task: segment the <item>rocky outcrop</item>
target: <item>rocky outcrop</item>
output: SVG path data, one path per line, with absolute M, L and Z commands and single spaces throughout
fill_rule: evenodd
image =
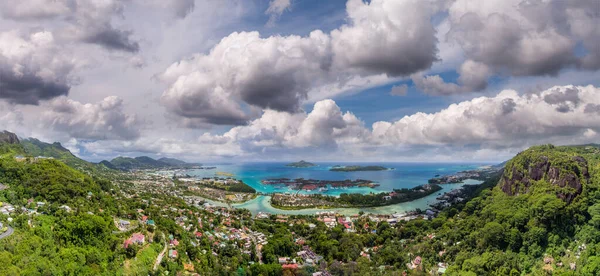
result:
M 6 131 L 2 131 L 4 132 L 0 132 L 0 143 L 17 144 L 21 143 L 20 142 L 16 134 Z
M 555 160 L 543 155 L 539 155 L 534 158 L 518 156 L 509 164 L 500 180 L 500 187 L 503 192 L 511 196 L 529 192 L 533 185 L 538 181 L 543 180 L 548 183 L 565 189 L 560 189 L 557 196 L 568 203 L 572 202 L 582 191 L 583 182 L 589 181 L 590 177 L 587 160 L 580 156 L 569 157 L 561 156 Z

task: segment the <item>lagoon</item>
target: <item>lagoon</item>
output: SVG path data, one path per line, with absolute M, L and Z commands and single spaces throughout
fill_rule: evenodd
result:
M 336 196 L 342 193 L 375 193 L 391 191 L 395 189 L 410 188 L 427 183 L 427 180 L 438 175 L 454 174 L 460 171 L 476 169 L 487 164 L 425 163 L 346 163 L 339 162 L 333 163 L 317 163 L 317 167 L 303 168 L 286 167 L 287 162 L 282 162 L 262 163 L 225 164 L 225 165 L 214 164 L 217 168 L 213 170 L 196 169 L 184 172 L 195 177 L 215 177 L 217 172 L 225 172 L 233 174 L 235 178 L 239 179 L 264 194 L 289 192 L 294 193 L 298 191 L 290 190 L 282 185 L 264 185 L 259 181 L 270 178 L 299 178 L 327 180 L 362 179 L 371 180 L 381 185 L 373 188 L 363 187 L 353 187 L 345 189 L 329 189 L 325 191 L 300 191 L 303 194 L 310 194 L 319 193 Z M 244 208 L 249 210 L 254 214 L 261 212 L 266 212 L 274 214 L 314 214 L 320 211 L 334 211 L 344 215 L 356 214 L 361 211 L 366 213 L 381 214 L 404 213 L 417 208 L 427 209 L 429 204 L 434 203 L 439 195 L 461 187 L 465 184 L 478 184 L 482 181 L 468 180 L 463 183 L 457 184 L 444 184 L 441 191 L 423 198 L 408 202 L 379 207 L 361 208 L 305 209 L 301 210 L 283 210 L 274 208 L 270 203 L 270 195 L 259 195 L 254 199 L 241 204 L 232 204 L 236 208 Z M 335 165 L 380 165 L 393 169 L 384 171 L 335 172 L 328 170 Z M 212 204 L 220 206 L 227 206 L 223 203 L 208 201 Z

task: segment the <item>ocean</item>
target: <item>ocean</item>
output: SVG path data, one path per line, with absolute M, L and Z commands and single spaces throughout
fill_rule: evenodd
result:
M 299 178 L 325 180 L 366 179 L 381 185 L 373 188 L 365 187 L 353 187 L 345 189 L 338 189 L 330 188 L 325 191 L 314 190 L 310 191 L 303 191 L 299 193 L 319 193 L 336 196 L 342 193 L 375 193 L 392 191 L 393 189 L 410 188 L 427 183 L 428 179 L 441 175 L 453 174 L 460 171 L 476 169 L 487 164 L 481 163 L 388 163 L 345 163 L 341 162 L 329 163 L 315 163 L 317 167 L 303 168 L 286 167 L 284 162 L 258 162 L 254 163 L 226 164 L 204 164 L 204 166 L 215 166 L 217 169 L 199 169 L 189 170 L 184 173 L 197 177 L 214 177 L 218 171 L 232 174 L 234 178 L 239 179 L 262 193 L 271 193 L 296 192 L 283 185 L 263 185 L 260 180 L 276 178 L 288 178 L 292 179 Z M 366 208 L 345 208 L 332 210 L 344 214 L 355 214 L 361 211 L 368 213 L 401 213 L 419 208 L 426 209 L 428 205 L 434 202 L 439 193 L 447 192 L 460 187 L 464 184 L 477 184 L 481 182 L 474 180 L 469 180 L 461 184 L 449 184 L 443 185 L 443 190 L 438 193 L 410 202 L 380 207 Z M 269 202 L 270 196 L 258 196 L 257 198 L 242 204 L 233 205 L 235 207 L 248 209 L 253 213 L 263 212 L 289 214 L 313 214 L 318 211 L 324 211 L 319 209 L 291 210 L 280 210 L 272 207 Z M 336 165 L 346 166 L 351 165 L 377 165 L 387 167 L 391 170 L 381 171 L 340 172 L 328 171 L 331 167 Z M 224 205 L 217 202 L 210 202 L 217 205 Z

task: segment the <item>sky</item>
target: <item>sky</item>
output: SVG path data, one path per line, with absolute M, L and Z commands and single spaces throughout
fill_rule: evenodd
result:
M 57 141 L 83 159 L 95 162 L 120 156 L 173 157 L 188 161 L 209 162 L 286 161 L 303 159 L 312 161 L 429 162 L 501 162 L 532 145 L 600 143 L 600 2 L 596 0 L 551 1 L 543 0 L 330 0 L 9 0 L 0 2 L 0 128 L 14 132 L 22 138 L 33 137 L 49 142 Z

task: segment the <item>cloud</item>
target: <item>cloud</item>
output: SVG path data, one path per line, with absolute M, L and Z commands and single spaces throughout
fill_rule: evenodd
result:
M 132 31 L 114 27 L 113 18 L 123 18 L 124 4 L 129 1 L 123 0 L 105 0 L 101 1 L 85 0 L 55 0 L 51 1 L 29 0 L 22 0 L 12 3 L 0 4 L 3 17 L 17 21 L 54 20 L 58 26 L 65 25 L 66 27 L 57 32 L 66 38 L 78 40 L 87 43 L 95 44 L 112 51 L 138 52 L 140 47 L 138 42 L 134 40 Z
M 408 90 L 408 87 L 405 83 L 404 85 L 394 86 L 392 88 L 390 92 L 390 95 L 395 96 L 404 96 L 406 95 Z
M 82 142 L 87 151 L 108 154 L 116 152 L 138 152 L 170 154 L 192 158 L 204 157 L 217 159 L 234 157 L 249 160 L 304 158 L 309 157 L 313 160 L 432 160 L 498 160 L 507 158 L 529 146 L 543 143 L 566 144 L 580 144 L 593 142 L 600 138 L 600 100 L 597 96 L 600 88 L 592 86 L 559 86 L 533 93 L 519 93 L 513 90 L 504 90 L 493 96 L 477 98 L 453 104 L 437 112 L 429 113 L 418 112 L 395 121 L 379 121 L 369 127 L 351 112 L 345 112 L 332 100 L 317 101 L 310 112 L 291 113 L 266 109 L 260 117 L 249 121 L 246 125 L 235 127 L 221 134 L 202 133 L 194 139 L 178 138 L 155 138 L 145 135 L 134 141 L 99 141 L 91 143 Z M 574 96 L 549 103 L 546 99 L 560 98 L 560 94 L 570 95 L 576 92 L 579 104 L 566 113 L 556 109 L 562 104 L 574 100 Z
M 112 19 L 116 17 L 123 17 L 124 3 L 127 1 L 117 0 L 94 1 L 84 0 L 76 2 L 72 12 L 75 19 L 74 23 L 71 28 L 72 35 L 80 40 L 84 42 L 98 45 L 108 50 L 115 51 L 121 51 L 133 53 L 138 52 L 140 48 L 139 43 L 132 39 L 133 31 L 117 28 L 113 24 Z
M 406 75 L 429 68 L 436 59 L 436 43 L 435 30 L 431 22 L 432 8 L 427 1 L 410 0 L 402 1 L 377 0 L 366 3 L 361 0 L 348 0 L 347 5 L 348 19 L 350 23 L 331 32 L 334 57 L 334 64 L 341 68 L 348 67 L 355 68 L 363 73 L 375 74 L 384 73 L 390 76 L 401 76 Z
M 590 103 L 586 105 L 584 111 L 586 113 L 596 113 L 600 114 L 600 104 L 596 104 Z
M 339 93 L 376 83 L 381 84 L 398 76 L 407 75 L 427 68 L 436 60 L 435 33 L 430 21 L 432 9 L 426 1 L 409 0 L 405 1 L 375 0 L 368 3 L 352 0 L 347 3 L 348 23 L 328 34 L 318 30 L 313 31 L 307 36 L 277 36 L 261 37 L 258 32 L 235 32 L 224 38 L 206 54 L 198 54 L 173 64 L 160 75 L 160 79 L 169 86 L 162 95 L 162 102 L 169 112 L 186 120 L 214 124 L 239 124 L 253 118 L 247 110 L 266 109 L 289 112 L 300 112 L 300 106 L 309 99 L 323 99 L 319 94 Z
M 271 26 L 275 24 L 275 23 L 286 10 L 290 10 L 291 8 L 292 1 L 290 0 L 272 0 L 269 2 L 269 6 L 265 12 L 265 14 L 269 15 L 270 16 L 268 22 L 267 21 L 267 26 Z
M 24 117 L 22 112 L 13 105 L 5 104 L 0 102 L 0 130 L 7 130 L 13 132 L 20 130 L 23 128 L 24 121 Z
M 194 10 L 195 6 L 195 0 L 171 0 L 173 1 L 169 1 L 170 8 L 172 9 L 176 17 L 180 18 L 184 18 Z
M 459 69 L 460 76 L 458 84 L 445 82 L 438 76 L 429 76 L 415 75 L 413 78 L 418 88 L 426 93 L 436 95 L 447 95 L 480 91 L 487 87 L 487 78 L 494 74 L 513 76 L 555 76 L 562 70 L 568 68 L 578 68 L 586 70 L 596 70 L 600 68 L 600 30 L 595 27 L 600 19 L 600 13 L 588 11 L 597 10 L 597 0 L 571 1 L 524 1 L 518 0 L 488 1 L 484 3 L 475 3 L 471 0 L 456 0 L 449 6 L 447 24 L 442 24 L 445 30 L 449 24 L 446 40 L 459 45 L 467 59 Z M 577 45 L 582 45 L 586 53 L 579 57 L 576 50 Z
M 4 99 L 12 103 L 37 105 L 42 100 L 46 100 L 68 94 L 73 80 L 72 72 L 77 65 L 78 61 L 69 55 L 66 48 L 58 47 L 51 32 L 43 31 L 25 35 L 15 31 L 0 33 L 0 99 Z
M 97 44 L 109 50 L 115 50 L 135 53 L 139 51 L 140 48 L 139 43 L 131 39 L 132 32 L 130 31 L 116 29 L 108 23 L 99 25 L 89 26 L 83 31 L 82 39 L 85 43 Z
M 260 108 L 291 112 L 298 112 L 301 101 L 306 98 L 311 85 L 320 81 L 328 75 L 326 61 L 329 54 L 329 37 L 318 30 L 305 37 L 294 36 L 261 38 L 257 32 L 245 33 L 234 33 L 225 38 L 211 50 L 210 55 L 197 55 L 190 59 L 172 65 L 159 77 L 164 81 L 172 84 L 162 95 L 162 102 L 169 111 L 185 118 L 193 118 L 214 124 L 240 124 L 249 119 L 247 114 L 241 110 L 243 103 Z
M 589 86 L 559 86 L 533 94 L 520 94 L 513 90 L 505 90 L 492 97 L 481 97 L 451 105 L 435 113 L 416 113 L 392 122 L 380 121 L 373 124 L 371 128 L 366 127 L 362 121 L 350 112 L 343 113 L 333 100 L 318 101 L 311 112 L 293 114 L 268 110 L 259 118 L 251 121 L 245 126 L 238 126 L 221 135 L 213 135 L 205 134 L 198 140 L 202 143 L 220 145 L 227 148 L 235 148 L 243 154 L 264 156 L 268 154 L 302 153 L 309 155 L 338 154 L 357 156 L 364 154 L 379 154 L 381 158 L 387 158 L 392 153 L 401 149 L 405 151 L 442 149 L 457 150 L 518 151 L 529 145 L 544 143 L 582 143 L 589 142 L 598 137 L 591 135 L 600 131 L 600 100 L 597 96 L 600 88 Z M 568 112 L 557 109 L 562 103 L 576 99 L 571 93 L 576 93 L 580 103 Z M 571 95 L 566 99 L 548 102 L 547 99 L 558 97 L 557 95 Z
M 482 97 L 452 105 L 438 112 L 429 114 L 423 113 L 417 113 L 403 118 L 395 122 L 378 122 L 373 125 L 374 139 L 382 144 L 448 145 L 484 144 L 488 147 L 504 147 L 551 142 L 567 143 L 573 141 L 588 129 L 600 130 L 600 118 L 585 111 L 584 105 L 572 105 L 568 112 L 560 108 L 566 99 L 559 97 L 559 101 L 545 99 L 556 99 L 558 95 L 569 95 L 566 101 L 570 101 L 576 98 L 570 94 L 574 92 L 581 103 L 590 104 L 598 104 L 600 100 L 597 96 L 600 89 L 592 86 L 583 87 L 567 86 L 560 86 L 543 91 L 538 94 L 520 95 L 515 90 L 504 90 L 494 97 Z
M 23 0 L 19 1 L 4 1 L 0 2 L 0 13 L 3 17 L 18 20 L 23 20 L 46 19 L 57 17 L 57 16 L 66 14 L 72 9 L 71 3 L 74 1 L 66 0 L 55 0 L 51 1 L 41 0 Z
M 248 125 L 235 127 L 222 135 L 212 135 L 204 134 L 199 141 L 207 143 L 220 144 L 226 147 L 238 147 L 243 151 L 251 153 L 287 151 L 296 149 L 300 150 L 308 148 L 325 152 L 331 152 L 336 150 L 338 144 L 352 143 L 368 138 L 368 132 L 363 123 L 350 113 L 343 113 L 333 100 L 323 100 L 316 103 L 311 113 L 297 113 L 293 114 L 269 110 L 265 111 L 260 118 L 250 121 Z
M 421 73 L 411 75 L 411 78 L 416 87 L 427 94 L 434 95 L 449 95 L 479 91 L 481 91 L 487 87 L 487 80 L 490 75 L 490 69 L 484 64 L 472 61 L 473 60 L 466 60 L 461 66 L 458 72 L 459 72 L 458 84 L 446 82 L 438 75 L 423 76 Z
M 108 140 L 131 140 L 140 137 L 140 126 L 141 122 L 134 116 L 125 112 L 122 99 L 115 96 L 110 96 L 97 103 L 91 104 L 85 104 L 63 97 L 54 100 L 46 105 L 47 109 L 44 113 L 43 120 L 49 127 L 57 131 L 68 133 L 72 138 L 83 139 Z

